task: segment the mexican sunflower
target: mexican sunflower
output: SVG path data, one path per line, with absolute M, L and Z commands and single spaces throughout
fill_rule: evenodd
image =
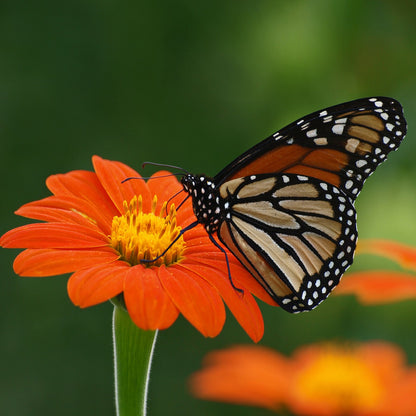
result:
M 414 247 L 390 240 L 369 239 L 359 241 L 357 247 L 357 254 L 368 254 L 381 256 L 398 264 L 404 270 L 374 270 L 360 271 L 349 273 L 343 278 L 338 286 L 334 291 L 335 294 L 355 294 L 363 304 L 372 304 L 393 302 L 401 300 L 416 298 L 416 248 Z
M 403 351 L 396 345 L 384 342 L 373 341 L 365 343 L 349 344 L 331 342 L 314 344 L 298 348 L 291 357 L 287 357 L 272 349 L 256 346 L 237 346 L 224 350 L 211 352 L 204 360 L 204 367 L 190 378 L 190 386 L 193 396 L 204 399 L 262 407 L 278 412 L 288 408 L 293 414 L 301 416 L 414 416 L 416 412 L 416 366 L 406 366 Z
M 274 303 L 260 286 L 232 255 L 228 254 L 231 268 L 232 282 L 240 291 L 233 288 L 228 275 L 225 256 L 211 242 L 203 227 L 199 225 L 185 233 L 170 247 L 183 228 L 196 220 L 189 198 L 177 211 L 176 207 L 184 200 L 184 194 L 175 196 L 182 188 L 178 180 L 167 172 L 157 172 L 146 182 L 141 179 L 122 180 L 131 177 L 141 177 L 136 171 L 122 163 L 103 159 L 95 155 L 92 160 L 95 172 L 80 170 L 50 176 L 45 183 L 53 195 L 24 205 L 15 212 L 19 215 L 41 221 L 13 229 L 1 237 L 0 245 L 7 248 L 26 248 L 14 261 L 14 270 L 18 275 L 39 277 L 72 273 L 68 281 L 68 294 L 74 304 L 84 308 L 118 297 L 122 300 L 133 322 L 140 328 L 147 330 L 164 329 L 172 325 L 180 313 L 205 336 L 214 337 L 221 331 L 225 320 L 224 302 L 250 337 L 256 342 L 262 337 L 264 329 L 262 315 L 252 293 L 269 303 Z M 142 261 L 158 259 L 150 262 Z

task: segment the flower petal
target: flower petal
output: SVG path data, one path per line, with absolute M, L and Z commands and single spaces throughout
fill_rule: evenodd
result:
M 73 272 L 79 269 L 93 266 L 104 263 L 110 263 L 118 259 L 119 255 L 111 248 L 96 248 L 92 250 L 64 250 L 42 249 L 28 249 L 19 254 L 16 258 L 13 265 L 15 273 L 21 276 L 28 276 L 37 277 L 57 275 Z
M 126 179 L 131 177 L 136 178 L 140 178 L 140 176 L 135 170 L 120 162 L 106 160 L 94 155 L 93 160 L 94 168 L 100 181 L 100 182 L 119 211 L 120 213 L 124 212 L 123 207 L 123 202 L 125 201 L 130 202 L 134 195 L 142 195 L 143 199 L 143 209 L 146 213 L 150 211 L 151 203 L 151 197 L 150 192 L 145 181 L 141 179 L 134 179 L 123 182 Z
M 67 196 L 75 196 L 79 197 L 83 195 L 90 195 L 90 189 L 102 188 L 95 173 L 90 171 L 82 170 L 75 170 L 62 174 L 57 174 L 49 176 L 46 181 L 46 184 L 48 188 L 54 195 L 66 197 Z
M 83 308 L 104 302 L 116 296 L 122 292 L 124 283 L 125 277 L 130 267 L 126 262 L 118 261 L 110 265 L 106 264 L 100 265 L 75 272 L 68 281 L 68 293 L 71 300 L 74 304 Z
M 398 242 L 387 240 L 370 239 L 366 240 L 359 240 L 357 247 L 357 253 L 368 253 L 383 256 L 399 263 L 402 267 L 416 271 L 416 248 Z
M 263 407 L 274 410 L 278 408 L 287 394 L 287 380 L 290 375 L 288 360 L 277 352 L 260 346 L 236 346 L 225 350 L 212 352 L 204 359 L 204 368 L 193 375 L 190 380 L 190 387 L 194 396 L 204 399 Z
M 278 305 L 265 290 L 240 262 L 227 250 L 228 258 L 231 271 L 231 275 L 233 283 L 236 287 L 243 287 L 264 302 L 276 307 Z M 219 251 L 215 252 L 210 252 L 208 246 L 204 252 L 204 245 L 200 245 L 203 254 L 197 252 L 193 253 L 190 249 L 186 251 L 187 263 L 194 264 L 194 263 L 203 264 L 223 272 L 229 282 L 227 266 L 224 253 Z M 214 247 L 212 243 L 210 247 Z
M 390 416 L 405 416 L 414 415 L 416 411 L 416 369 L 414 366 L 406 372 L 395 384 L 393 389 L 392 398 L 389 402 L 389 407 L 385 412 Z
M 177 318 L 180 313 L 169 297 L 162 286 L 156 272 L 152 269 L 139 265 L 130 268 L 127 274 L 124 287 L 124 297 L 129 314 L 134 323 L 139 327 L 146 330 L 164 329 L 170 327 Z
M 8 248 L 77 248 L 88 248 L 108 246 L 108 238 L 103 234 L 95 231 L 88 227 L 76 224 L 48 223 L 30 224 L 13 229 L 3 235 L 0 239 L 0 246 Z
M 227 276 L 222 272 L 208 266 L 200 264 L 195 264 L 189 265 L 185 264 L 178 266 L 186 270 L 194 272 L 207 281 L 218 290 L 228 307 L 239 323 L 254 342 L 258 342 L 262 337 L 264 333 L 264 324 L 261 312 L 253 296 L 246 289 L 242 294 L 232 287 Z M 244 287 L 237 287 L 242 290 Z
M 110 234 L 113 216 L 119 214 L 113 205 L 112 212 L 103 208 L 103 206 L 98 206 L 88 200 L 70 196 L 64 198 L 52 196 L 47 198 L 26 204 L 19 208 L 15 213 L 24 217 L 52 222 L 54 221 L 76 223 L 86 225 L 97 225 L 102 231 L 106 235 Z
M 365 272 L 359 272 L 351 273 L 344 277 L 333 293 L 340 295 L 345 294 L 355 294 L 363 304 L 371 304 L 392 302 L 416 297 L 416 277 L 412 275 L 401 272 L 389 271 L 369 271 Z
M 184 228 L 193 223 L 196 221 L 196 217 L 193 210 L 192 205 L 190 198 L 188 198 L 188 199 L 180 208 L 177 212 L 178 223 L 180 224 L 182 228 Z M 205 232 L 205 235 L 208 237 L 207 233 L 202 225 L 198 225 L 192 229 L 192 231 L 197 230 Z
M 55 195 L 64 199 L 69 198 L 78 198 L 87 201 L 91 204 L 101 208 L 101 209 L 107 216 L 112 218 L 114 215 L 118 215 L 119 213 L 101 184 L 97 176 L 94 172 L 77 170 L 64 174 L 52 175 L 46 180 L 46 184 L 49 190 Z
M 158 273 L 161 283 L 176 306 L 188 321 L 200 331 L 205 337 L 215 337 L 221 330 L 225 321 L 225 309 L 221 298 L 215 289 L 198 275 L 191 271 L 186 272 L 177 265 L 174 265 L 168 268 L 164 266 L 160 267 Z

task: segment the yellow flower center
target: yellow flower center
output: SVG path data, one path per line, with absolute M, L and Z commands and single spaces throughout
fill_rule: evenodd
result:
M 374 410 L 379 406 L 384 394 L 384 390 L 381 381 L 368 365 L 355 354 L 353 350 L 339 347 L 328 347 L 308 366 L 299 374 L 297 387 L 299 396 L 306 402 L 324 403 L 329 408 L 333 408 L 334 414 L 349 414 L 354 410 L 369 411 Z
M 165 216 L 166 212 L 167 202 L 164 202 L 158 215 L 156 215 L 157 196 L 155 195 L 152 202 L 152 209 L 150 213 L 144 213 L 142 207 L 142 198 L 140 194 L 140 197 L 134 196 L 130 202 L 124 201 L 123 206 L 124 210 L 124 214 L 120 216 L 115 216 L 112 221 L 112 229 L 110 238 L 112 247 L 120 253 L 122 259 L 128 262 L 132 265 L 142 264 L 149 267 L 153 266 L 170 265 L 179 261 L 184 257 L 185 243 L 182 236 L 173 244 L 172 243 L 178 236 L 182 228 L 177 226 L 176 215 L 176 210 L 173 203 L 170 207 L 169 213 Z M 152 260 L 157 259 L 151 262 L 143 262 L 143 260 Z

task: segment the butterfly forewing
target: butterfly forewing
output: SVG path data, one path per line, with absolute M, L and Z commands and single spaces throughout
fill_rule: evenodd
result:
M 332 184 L 354 199 L 359 193 L 366 179 L 386 158 L 387 154 L 398 147 L 406 132 L 406 123 L 399 103 L 391 98 L 379 97 L 358 100 L 331 107 L 311 114 L 289 125 L 258 144 L 235 160 L 215 177 L 215 181 L 219 184 L 232 179 L 248 176 L 254 173 L 294 173 L 316 178 Z
M 352 261 L 357 237 L 355 211 L 348 197 L 331 184 L 301 175 L 285 174 L 279 177 L 262 174 L 248 177 L 225 183 L 220 187 L 221 194 L 226 195 L 227 217 L 220 228 L 218 235 L 220 239 L 246 267 L 273 298 L 284 308 L 291 312 L 297 312 L 312 309 L 328 296 Z M 229 187 L 234 188 L 234 193 L 228 193 Z

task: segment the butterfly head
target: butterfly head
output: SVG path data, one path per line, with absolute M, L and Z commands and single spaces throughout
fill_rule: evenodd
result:
M 208 233 L 213 233 L 217 231 L 221 218 L 220 199 L 218 191 L 213 179 L 202 175 L 197 175 L 187 174 L 182 177 L 181 181 L 184 191 L 190 195 L 192 199 L 194 212 L 199 222 L 203 224 Z

